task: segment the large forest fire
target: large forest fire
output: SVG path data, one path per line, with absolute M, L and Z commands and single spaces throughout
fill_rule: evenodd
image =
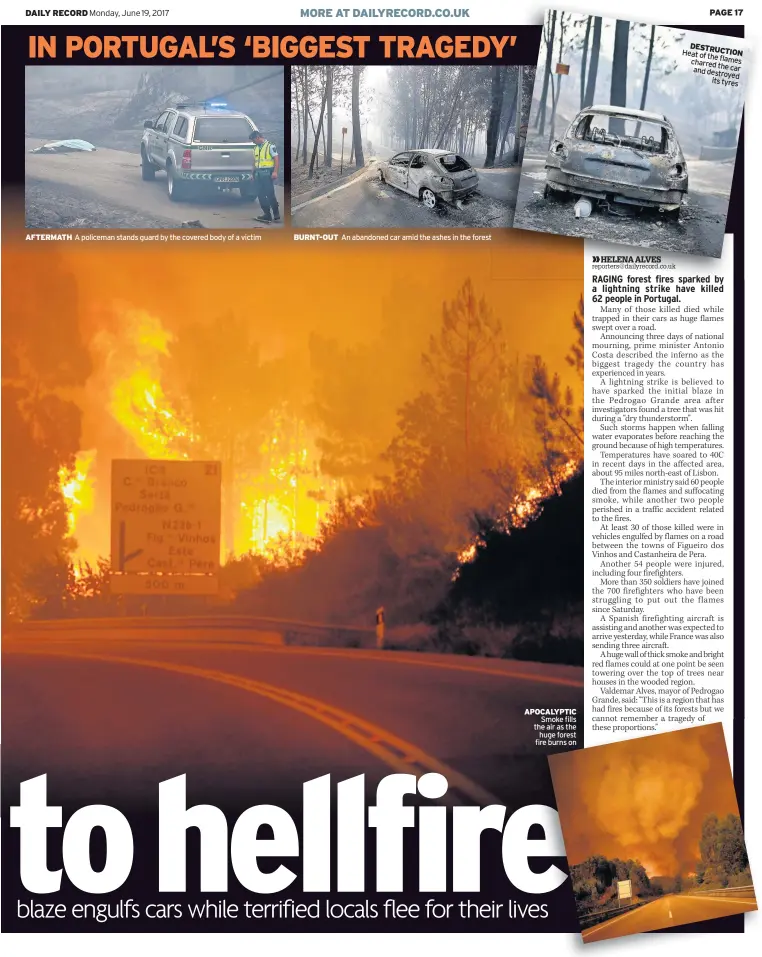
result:
M 143 311 L 128 311 L 116 332 L 100 332 L 95 344 L 102 357 L 108 412 L 131 442 L 119 454 L 128 457 L 142 455 L 154 459 L 217 459 L 223 463 L 223 503 L 221 555 L 223 559 L 254 553 L 275 561 L 295 561 L 315 543 L 322 522 L 336 498 L 338 485 L 321 474 L 314 438 L 301 416 L 282 406 L 265 413 L 244 438 L 230 431 L 229 413 L 214 394 L 203 393 L 206 416 L 202 426 L 192 399 L 179 385 L 171 385 L 174 337 L 155 316 Z M 71 529 L 76 522 L 77 503 L 72 479 L 68 479 L 72 494 L 65 494 Z

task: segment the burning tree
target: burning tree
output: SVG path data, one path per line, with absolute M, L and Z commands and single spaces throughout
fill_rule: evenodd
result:
M 4 291 L 2 353 L 3 372 L 2 395 L 2 435 L 3 617 L 24 615 L 39 597 L 29 583 L 43 569 L 63 569 L 74 544 L 60 475 L 76 472 L 76 456 L 80 442 L 81 411 L 69 395 L 84 382 L 90 370 L 89 358 L 80 337 L 76 285 L 54 256 L 48 256 L 36 283 L 28 287 L 10 282 Z M 50 303 L 54 294 L 57 303 L 56 318 L 58 334 L 52 338 L 49 327 Z M 60 586 L 48 575 L 47 590 Z

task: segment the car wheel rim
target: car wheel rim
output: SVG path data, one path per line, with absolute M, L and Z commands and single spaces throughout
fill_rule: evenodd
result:
M 434 194 L 429 190 L 424 190 L 423 195 L 423 202 L 426 207 L 430 209 L 434 208 L 436 204 L 436 198 Z

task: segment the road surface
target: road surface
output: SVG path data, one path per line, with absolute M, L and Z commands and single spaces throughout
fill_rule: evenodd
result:
M 596 211 L 587 219 L 575 219 L 573 201 L 552 197 L 547 200 L 542 197 L 545 179 L 544 157 L 525 156 L 519 185 L 514 226 L 518 228 L 661 249 L 696 255 L 719 256 L 722 250 L 728 201 L 732 182 L 733 164 L 708 161 L 688 160 L 689 192 L 679 221 L 673 222 L 655 213 L 641 213 L 635 208 L 626 216 Z
M 76 798 L 134 800 L 139 803 L 153 798 L 159 781 L 183 772 L 214 796 L 245 793 L 248 799 L 275 801 L 300 795 L 302 782 L 329 772 L 335 781 L 365 772 L 371 782 L 396 770 L 414 774 L 436 769 L 448 777 L 454 803 L 497 800 L 514 807 L 531 803 L 553 803 L 545 749 L 535 747 L 534 719 L 524 709 L 578 707 L 581 721 L 582 689 L 580 669 L 531 663 L 394 652 L 259 645 L 234 633 L 210 629 L 188 633 L 148 629 L 137 632 L 66 629 L 6 636 L 3 643 L 4 780 L 7 788 L 17 788 L 19 781 L 46 772 Z
M 295 194 L 292 212 L 292 220 L 295 227 L 394 228 L 429 229 L 434 228 L 496 228 L 510 226 L 519 182 L 519 168 L 478 169 L 480 180 L 480 195 L 472 198 L 460 209 L 442 208 L 432 211 L 427 209 L 415 198 L 380 181 L 377 164 L 373 162 L 365 174 L 337 187 L 334 191 L 303 204 Z
M 713 897 L 707 894 L 694 895 L 684 894 L 680 895 L 668 895 L 582 932 L 583 939 L 586 943 L 667 928 L 740 913 L 757 909 L 756 899 L 752 897 Z
M 26 154 L 26 178 L 35 188 L 27 193 L 26 214 L 27 226 L 34 227 L 67 224 L 55 222 L 56 211 L 71 205 L 73 200 L 82 198 L 86 203 L 85 222 L 69 224 L 95 228 L 171 228 L 185 221 L 199 220 L 205 228 L 226 229 L 278 228 L 257 222 L 255 217 L 261 214 L 259 203 L 241 201 L 238 191 L 220 192 L 177 203 L 171 202 L 167 194 L 165 174 L 159 173 L 154 182 L 144 182 L 141 177 L 139 153 L 100 148 L 95 152 L 75 152 L 64 154 Z M 282 186 L 277 186 L 276 193 L 283 214 L 284 194 Z M 28 150 L 44 141 L 26 140 Z

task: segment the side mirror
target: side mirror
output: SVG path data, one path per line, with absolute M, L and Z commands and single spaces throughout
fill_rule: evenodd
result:
M 154 121 L 150 119 L 148 119 L 144 121 L 143 125 L 144 129 L 150 129 L 154 128 Z

